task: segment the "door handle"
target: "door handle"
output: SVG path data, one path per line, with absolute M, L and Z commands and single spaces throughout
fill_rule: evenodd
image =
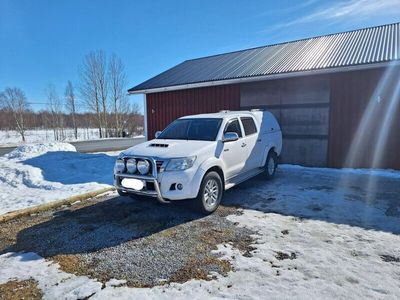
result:
M 258 139 L 257 142 L 261 142 L 262 140 L 263 139 Z
M 246 143 L 242 143 L 241 146 L 241 147 L 245 147 L 247 144 Z

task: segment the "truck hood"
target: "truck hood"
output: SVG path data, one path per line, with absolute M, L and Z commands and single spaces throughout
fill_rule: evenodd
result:
M 176 140 L 154 139 L 153 140 L 136 145 L 126 150 L 121 153 L 122 155 L 133 156 L 147 156 L 163 158 L 185 157 L 190 156 L 197 155 L 197 153 L 205 148 L 209 147 L 213 147 L 213 145 L 216 145 L 216 141 L 212 141 Z

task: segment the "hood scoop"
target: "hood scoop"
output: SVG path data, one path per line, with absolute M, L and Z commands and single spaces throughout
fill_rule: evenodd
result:
M 170 145 L 166 144 L 157 143 L 156 143 L 149 144 L 149 147 L 155 147 L 166 148 Z

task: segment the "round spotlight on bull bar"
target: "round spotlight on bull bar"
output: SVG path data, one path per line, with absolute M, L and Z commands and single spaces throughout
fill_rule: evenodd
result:
M 126 164 L 127 172 L 133 174 L 137 171 L 137 164 L 136 159 L 131 159 L 133 158 L 126 160 Z
M 140 174 L 144 175 L 148 173 L 150 169 L 150 165 L 148 161 L 146 160 L 141 160 L 137 162 L 137 170 L 138 170 Z
M 117 159 L 114 167 L 114 172 L 117 173 L 123 173 L 125 169 L 125 164 L 123 160 L 121 159 Z

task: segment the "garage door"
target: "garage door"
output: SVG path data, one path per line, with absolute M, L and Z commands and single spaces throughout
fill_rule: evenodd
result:
M 298 164 L 312 166 L 327 166 L 327 160 L 328 139 L 329 125 L 329 100 L 330 96 L 329 79 L 327 76 L 306 76 L 298 78 L 284 79 L 254 82 L 241 85 L 241 97 L 240 101 L 241 109 L 248 109 L 257 108 L 271 111 L 279 121 L 282 129 L 283 137 L 283 147 L 281 159 L 283 163 Z

